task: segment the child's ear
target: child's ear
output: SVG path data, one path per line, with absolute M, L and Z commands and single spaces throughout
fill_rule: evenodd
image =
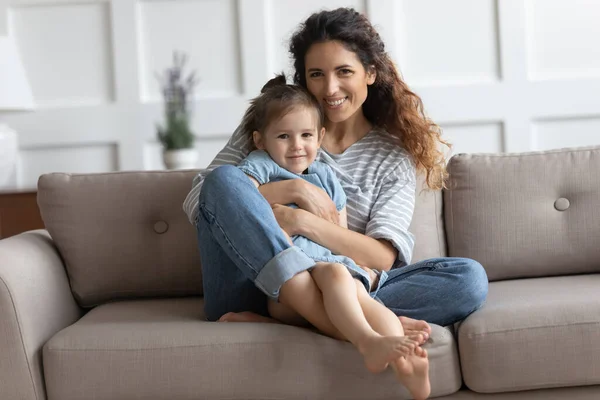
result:
M 253 135 L 253 140 L 255 145 L 257 149 L 264 150 L 264 147 L 261 133 L 257 131 L 254 131 L 252 135 Z
M 325 127 L 322 127 L 318 135 L 318 142 L 319 146 L 320 146 L 322 142 L 326 132 Z

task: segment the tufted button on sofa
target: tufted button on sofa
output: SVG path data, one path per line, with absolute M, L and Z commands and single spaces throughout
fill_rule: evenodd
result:
M 158 234 L 162 234 L 167 232 L 169 227 L 168 223 L 164 221 L 159 221 L 155 223 L 153 227 L 155 232 Z

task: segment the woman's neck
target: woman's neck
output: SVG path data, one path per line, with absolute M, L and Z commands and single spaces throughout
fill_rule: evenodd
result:
M 332 153 L 341 153 L 353 144 L 367 135 L 372 128 L 372 124 L 365 117 L 361 110 L 360 112 L 344 121 L 336 122 L 326 121 L 325 125 L 326 131 L 325 137 L 323 139 L 323 147 L 328 151 Z

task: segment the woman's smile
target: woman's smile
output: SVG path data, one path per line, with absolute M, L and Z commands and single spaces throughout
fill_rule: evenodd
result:
M 327 108 L 334 109 L 341 108 L 341 106 L 345 103 L 348 98 L 347 96 L 342 98 L 336 99 L 325 99 L 325 101 Z

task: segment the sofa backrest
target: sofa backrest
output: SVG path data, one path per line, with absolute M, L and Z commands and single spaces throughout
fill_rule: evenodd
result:
M 196 245 L 196 231 L 182 211 L 182 203 L 190 188 L 195 171 L 154 171 L 150 172 L 122 172 L 99 174 L 72 174 L 54 173 L 41 176 L 38 182 L 38 203 L 44 223 L 64 260 L 73 293 L 79 304 L 84 307 L 90 307 L 113 300 L 129 298 L 197 295 L 201 294 L 202 286 L 199 256 Z
M 600 272 L 600 146 L 514 154 L 459 154 L 449 161 L 450 190 L 444 191 L 444 214 L 449 256 L 472 258 L 480 262 L 486 270 L 490 281 L 517 278 Z
M 443 213 L 443 205 L 442 192 L 439 190 L 434 191 L 427 188 L 423 175 L 418 175 L 415 208 L 409 231 L 415 235 L 415 245 L 411 262 L 414 263 L 426 259 L 432 258 L 445 257 L 447 254 Z
M 38 183 L 38 202 L 43 220 L 64 260 L 73 293 L 80 306 L 89 307 L 119 299 L 150 297 L 202 295 L 201 269 L 194 226 L 190 225 L 182 209 L 182 204 L 197 171 L 153 171 L 149 172 L 123 172 L 96 174 L 74 174 L 54 173 L 41 176 Z M 445 255 L 443 236 L 441 196 L 439 192 L 420 192 L 411 229 L 417 239 L 413 260 Z

